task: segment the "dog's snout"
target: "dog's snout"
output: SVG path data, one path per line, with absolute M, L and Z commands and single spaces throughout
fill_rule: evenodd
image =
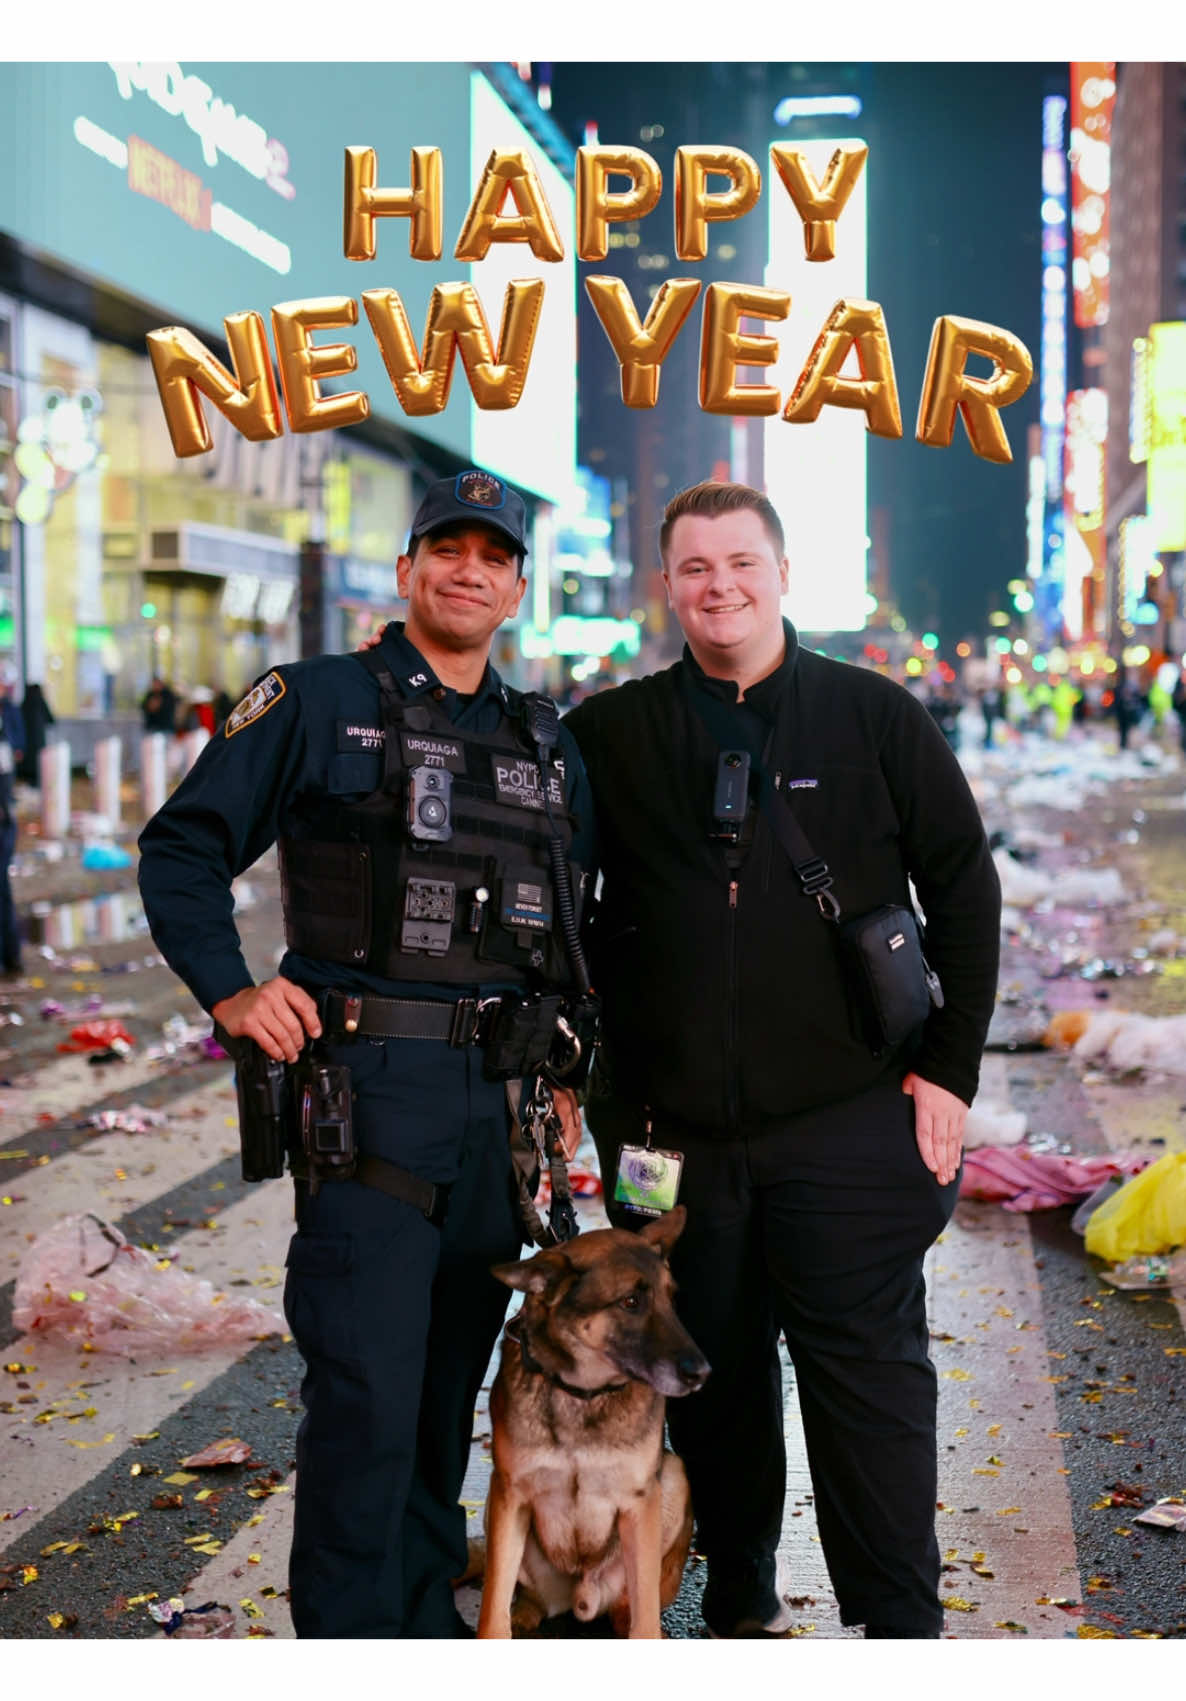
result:
M 677 1370 L 681 1380 L 689 1390 L 698 1389 L 706 1380 L 710 1372 L 710 1367 L 706 1359 L 698 1352 L 685 1352 L 677 1359 Z

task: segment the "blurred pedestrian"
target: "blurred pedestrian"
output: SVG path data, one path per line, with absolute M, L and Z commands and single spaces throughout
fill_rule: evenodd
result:
M 959 749 L 959 717 L 962 712 L 962 704 L 949 685 L 943 685 L 938 692 L 934 693 L 927 698 L 925 706 L 953 750 Z
M 212 736 L 215 730 L 216 720 L 214 705 L 214 694 L 211 688 L 206 686 L 196 686 L 190 694 L 188 703 L 181 716 L 180 731 L 184 733 L 203 729 Z
M 1178 718 L 1182 751 L 1186 754 L 1186 675 L 1179 674 L 1171 699 L 1173 709 Z
M 10 865 L 16 843 L 17 821 L 15 802 L 15 771 L 24 754 L 25 739 L 23 717 L 12 695 L 17 676 L 11 662 L 0 665 L 0 971 L 6 977 L 16 977 L 22 973 L 20 933 L 10 885 Z
M 1112 709 L 1117 725 L 1120 750 L 1127 750 L 1130 731 L 1139 722 L 1144 711 L 1144 702 L 1137 686 L 1122 669 L 1118 671 L 1114 688 Z
M 55 717 L 39 683 L 29 683 L 26 688 L 21 708 L 24 728 L 23 754 L 16 767 L 17 778 L 33 786 L 40 786 L 39 755 L 45 745 L 47 728 L 55 723 Z
M 1080 695 L 1070 681 L 1064 678 L 1058 678 L 1053 682 L 1051 707 L 1054 721 L 1053 734 L 1058 741 L 1065 740 L 1069 731 L 1075 707 Z
M 1002 695 L 998 686 L 992 685 L 981 694 L 980 703 L 985 729 L 983 744 L 985 748 L 991 748 L 993 741 L 993 729 L 996 721 L 1002 718 L 1004 711 L 1004 705 Z
M 233 709 L 237 700 L 232 698 L 223 686 L 215 690 L 213 698 L 213 711 L 215 727 L 221 726 Z
M 140 703 L 143 719 L 144 732 L 175 733 L 178 704 L 176 692 L 158 673 L 153 676 L 146 692 Z

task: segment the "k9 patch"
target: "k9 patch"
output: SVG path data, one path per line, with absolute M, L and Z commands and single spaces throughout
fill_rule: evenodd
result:
M 544 811 L 539 764 L 526 759 L 507 760 L 495 756 L 492 760 L 494 784 L 500 801 L 522 808 Z M 563 783 L 559 775 L 548 771 L 548 798 L 553 807 L 563 808 L 565 804 Z
M 433 733 L 414 731 L 404 731 L 399 735 L 405 764 L 410 767 L 425 767 L 444 768 L 453 773 L 462 774 L 466 772 L 466 760 L 462 741 Z
M 269 711 L 286 693 L 285 683 L 276 672 L 271 672 L 254 686 L 229 715 L 225 724 L 225 736 L 228 738 L 256 721 Z
M 337 748 L 340 753 L 358 751 L 381 752 L 384 747 L 384 733 L 382 727 L 357 722 L 337 721 Z

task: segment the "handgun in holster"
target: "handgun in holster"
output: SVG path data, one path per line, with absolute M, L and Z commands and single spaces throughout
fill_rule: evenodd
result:
M 293 1104 L 288 1066 L 281 1060 L 271 1059 L 251 1038 L 232 1038 L 220 1025 L 215 1024 L 214 1037 L 235 1062 L 235 1083 L 239 1117 L 242 1178 L 249 1182 L 278 1178 L 284 1173 L 285 1159 L 291 1143 Z

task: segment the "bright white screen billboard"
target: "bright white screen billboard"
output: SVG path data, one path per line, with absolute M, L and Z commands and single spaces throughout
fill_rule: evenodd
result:
M 527 151 L 539 176 L 565 250 L 562 262 L 538 261 L 526 242 L 493 243 L 484 259 L 469 266 L 469 274 L 483 304 L 493 341 L 497 343 L 505 286 L 515 278 L 543 277 L 545 294 L 526 383 L 519 404 L 511 410 L 472 410 L 472 453 L 475 463 L 553 502 L 568 501 L 574 485 L 576 460 L 576 277 L 574 191 L 481 74 L 471 76 L 471 183 L 475 190 L 492 149 Z M 512 216 L 515 209 L 508 195 L 504 211 Z
M 866 625 L 867 525 L 866 417 L 863 411 L 825 406 L 814 423 L 788 424 L 776 413 L 765 422 L 765 488 L 784 525 L 790 569 L 790 589 L 783 610 L 799 629 L 809 632 L 862 629 Z M 829 314 L 838 300 L 867 298 L 867 162 L 836 225 L 835 258 L 826 262 L 806 261 L 802 220 L 774 172 L 767 191 L 770 211 L 767 287 L 791 293 L 791 311 L 785 322 L 755 324 L 755 328 L 779 338 L 780 357 L 766 381 L 778 385 L 785 403 Z M 865 145 L 852 139 L 806 141 L 799 144 L 818 182 L 822 180 L 835 149 Z M 843 372 L 859 376 L 855 353 L 850 353 Z

